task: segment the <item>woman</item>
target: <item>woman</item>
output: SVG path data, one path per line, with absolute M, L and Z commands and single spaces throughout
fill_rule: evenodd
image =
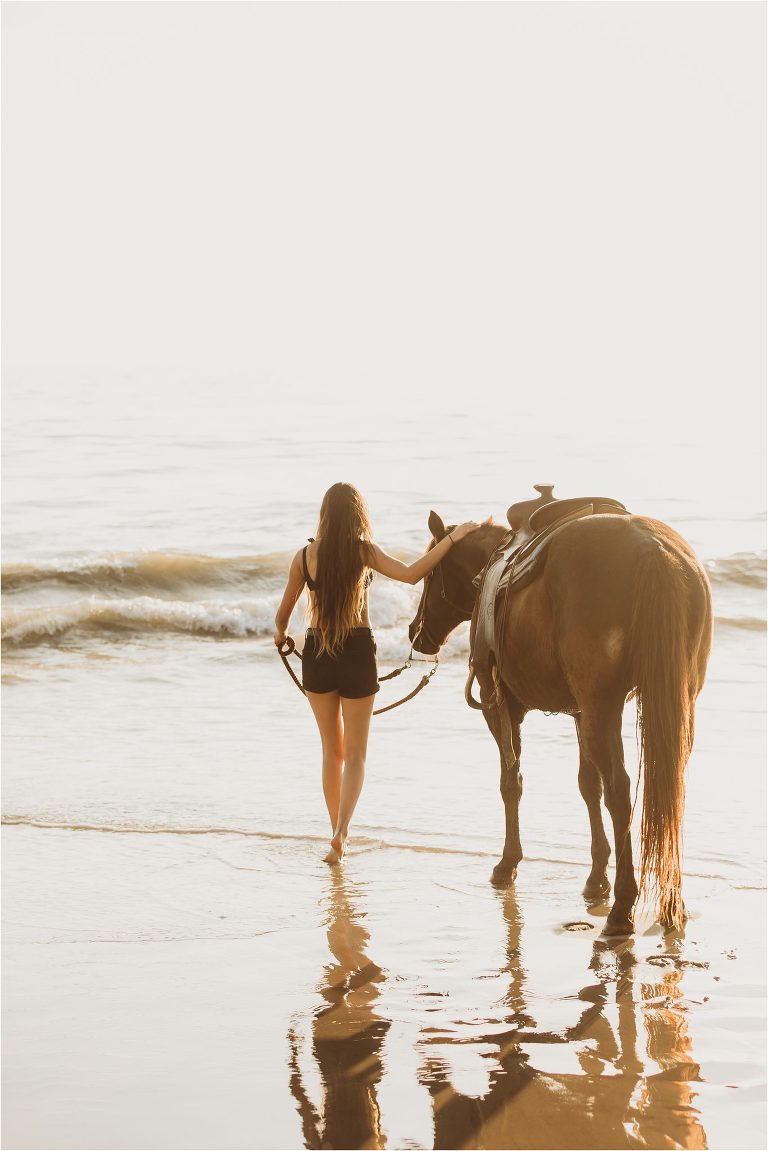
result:
M 471 521 L 460 525 L 410 565 L 384 552 L 373 540 L 368 511 L 362 495 L 349 483 L 336 483 L 326 492 L 321 506 L 316 538 L 293 557 L 283 598 L 275 618 L 274 642 L 279 646 L 285 641 L 291 614 L 305 585 L 308 590 L 310 626 L 307 632 L 302 661 L 303 685 L 321 735 L 323 759 L 322 778 L 324 795 L 333 832 L 326 863 L 339 863 L 344 856 L 350 823 L 363 785 L 369 727 L 378 685 L 375 644 L 368 613 L 368 590 L 374 571 L 400 582 L 416 584 L 438 564 L 453 544 L 481 525 Z

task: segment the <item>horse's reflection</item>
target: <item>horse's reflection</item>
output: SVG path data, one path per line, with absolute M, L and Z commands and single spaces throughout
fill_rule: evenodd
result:
M 463 1095 L 451 1086 L 449 1064 L 426 1045 L 420 1079 L 432 1096 L 436 1148 L 671 1147 L 706 1148 L 706 1137 L 694 1104 L 699 1068 L 693 1061 L 685 1014 L 680 1008 L 680 970 L 659 969 L 659 983 L 638 983 L 632 940 L 595 940 L 589 966 L 592 978 L 575 997 L 584 1004 L 575 1023 L 558 1030 L 539 1029 L 531 1013 L 534 998 L 527 987 L 520 949 L 522 920 L 513 889 L 502 896 L 507 932 L 507 964 L 510 982 L 504 1002 L 510 1011 L 508 1032 L 484 1036 L 482 1042 L 497 1048 L 487 1092 L 481 1097 Z M 549 1073 L 536 1070 L 538 1045 L 570 1045 L 581 1073 Z M 646 1038 L 642 1055 L 638 1052 L 638 1018 Z M 645 1057 L 656 1066 L 646 1067 Z
M 507 931 L 501 1030 L 497 1020 L 488 1034 L 474 1032 L 471 1038 L 493 1062 L 486 1092 L 480 1097 L 457 1092 L 451 1081 L 452 1047 L 463 1037 L 434 1031 L 417 1039 L 422 1064 L 417 1078 L 431 1100 L 435 1148 L 578 1148 L 706 1148 L 706 1138 L 696 1106 L 699 1067 L 693 1060 L 679 966 L 671 949 L 639 965 L 631 938 L 593 940 L 583 986 L 570 997 L 540 997 L 534 992 L 535 970 L 527 972 L 522 957 L 523 919 L 513 888 L 498 895 Z M 306 1148 L 380 1149 L 387 1146 L 377 1093 L 384 1071 L 382 1047 L 391 1024 L 376 1011 L 385 975 L 368 955 L 369 939 L 355 887 L 338 871 L 330 878 L 328 936 L 333 961 L 325 967 L 318 989 L 324 1003 L 314 1016 L 305 1047 L 311 1047 L 311 1072 L 302 1069 L 302 1037 L 296 1027 L 290 1031 L 290 1087 L 297 1102 Z M 565 1026 L 542 1026 L 543 1010 L 570 1014 Z M 310 1097 L 309 1084 L 320 1072 L 316 1103 Z
M 370 936 L 361 922 L 354 895 L 341 870 L 332 872 L 327 939 L 335 961 L 327 966 L 318 991 L 327 1004 L 315 1014 L 312 1026 L 312 1050 L 322 1081 L 323 1101 L 318 1110 L 309 1099 L 300 1070 L 298 1034 L 294 1031 L 288 1034 L 291 1050 L 291 1089 L 299 1107 L 305 1144 L 309 1148 L 345 1148 L 378 1149 L 385 1147 L 376 1088 L 382 1076 L 381 1048 L 390 1023 L 377 1015 L 374 1009 L 385 975 L 366 953 Z

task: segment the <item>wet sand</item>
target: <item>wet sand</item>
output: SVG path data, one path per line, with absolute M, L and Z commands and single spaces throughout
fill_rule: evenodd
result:
M 587 910 L 579 895 L 587 867 L 526 860 L 514 888 L 497 892 L 488 882 L 493 855 L 381 846 L 368 837 L 354 839 L 341 869 L 321 863 L 322 840 L 225 834 L 143 834 L 14 826 L 4 828 L 5 1148 L 624 1148 L 764 1148 L 765 1034 L 764 893 L 688 878 L 685 898 L 694 915 L 681 936 L 666 936 L 655 926 L 618 942 L 600 938 L 608 905 Z

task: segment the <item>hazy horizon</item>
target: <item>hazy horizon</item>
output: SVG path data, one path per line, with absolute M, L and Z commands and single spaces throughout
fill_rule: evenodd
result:
M 244 390 L 280 420 L 281 400 L 325 393 L 358 400 L 369 413 L 376 398 L 409 397 L 420 410 L 426 391 L 460 410 L 495 392 L 531 407 L 553 399 L 573 417 L 593 403 L 654 423 L 661 411 L 705 429 L 749 411 L 743 434 L 755 447 L 755 414 L 762 412 L 765 359 L 765 196 L 764 5 L 752 3 L 414 3 L 14 3 L 3 3 L 4 394 L 54 376 L 97 390 L 121 384 L 176 395 L 203 383 Z

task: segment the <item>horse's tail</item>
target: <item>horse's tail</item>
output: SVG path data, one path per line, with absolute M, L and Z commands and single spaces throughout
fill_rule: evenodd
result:
M 642 555 L 637 569 L 631 637 L 633 682 L 636 686 L 638 738 L 641 768 L 645 777 L 641 827 L 639 898 L 658 897 L 661 922 L 676 927 L 682 926 L 684 915 L 681 891 L 683 814 L 685 793 L 684 772 L 692 748 L 696 689 L 689 633 L 690 608 L 684 562 L 676 552 L 657 546 Z

